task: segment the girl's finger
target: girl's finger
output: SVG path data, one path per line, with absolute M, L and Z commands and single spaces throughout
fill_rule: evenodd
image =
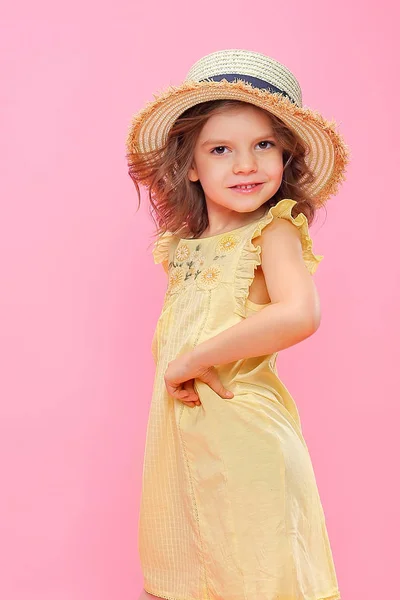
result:
M 199 401 L 199 398 L 197 393 L 195 389 L 194 388 L 194 378 L 183 383 L 184 388 L 188 391 L 189 395 L 188 399 L 192 400 L 195 402 Z
M 198 406 L 202 405 L 201 404 L 199 397 L 194 388 L 194 379 L 191 379 L 186 381 L 182 384 L 184 388 L 188 393 L 188 397 L 182 400 L 184 404 L 185 404 L 191 407 Z
M 183 383 L 183 387 L 188 391 L 190 395 L 197 398 L 198 396 L 195 390 L 194 385 L 194 379 L 190 379 L 192 380 L 188 380 Z
M 198 405 L 202 404 L 197 396 L 190 395 L 188 398 L 180 399 L 182 402 L 187 403 L 192 403 Z
M 185 382 L 179 386 L 174 386 L 166 382 L 166 386 L 168 394 L 189 405 L 190 406 L 199 405 L 201 404 L 199 400 L 198 396 L 194 389 L 193 384 L 193 379 Z
M 181 399 L 188 398 L 189 394 L 184 388 L 183 390 L 181 385 L 177 386 L 171 385 L 166 382 L 166 388 L 168 393 L 172 396 L 178 398 L 176 399 Z
M 231 398 L 235 395 L 232 392 L 225 388 L 220 380 L 216 371 L 214 370 L 210 370 L 204 380 L 220 397 L 225 398 Z
M 196 401 L 194 400 L 184 400 L 181 402 L 185 405 L 192 407 L 196 404 Z

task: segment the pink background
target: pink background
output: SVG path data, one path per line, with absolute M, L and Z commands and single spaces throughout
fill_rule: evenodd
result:
M 145 195 L 138 213 L 136 192 L 125 167 L 125 138 L 131 116 L 160 89 L 181 82 L 192 63 L 206 53 L 225 48 L 247 48 L 266 53 L 286 64 L 301 82 L 304 103 L 337 122 L 353 153 L 345 184 L 311 228 L 315 251 L 326 256 L 314 278 L 321 296 L 322 324 L 314 336 L 280 354 L 279 372 L 298 404 L 323 503 L 343 600 L 375 600 L 392 597 L 397 591 L 399 392 L 398 388 L 399 290 L 398 244 L 399 166 L 398 87 L 396 62 L 399 50 L 395 3 L 304 2 L 250 3 L 205 1 L 196 3 L 74 2 L 18 2 L 3 10 L 0 56 L 2 74 L 1 117 L 1 391 L 0 597 L 9 600 L 133 600 L 142 588 L 136 541 L 145 432 L 154 372 L 150 343 L 166 285 L 165 273 L 153 264 L 149 245 L 152 226 Z

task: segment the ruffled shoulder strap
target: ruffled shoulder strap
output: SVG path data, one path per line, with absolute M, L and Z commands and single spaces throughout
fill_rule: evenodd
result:
M 171 243 L 175 237 L 170 231 L 165 232 L 156 239 L 152 252 L 154 263 L 157 264 L 162 263 L 165 271 L 168 272 L 168 266 L 170 253 L 170 249 Z
M 297 201 L 290 199 L 282 199 L 274 206 L 270 208 L 266 215 L 255 223 L 242 249 L 236 271 L 235 284 L 235 313 L 242 317 L 246 317 L 246 301 L 248 297 L 250 286 L 254 278 L 254 271 L 261 263 L 261 246 L 253 244 L 253 240 L 261 235 L 264 228 L 276 218 L 283 218 L 289 220 L 300 230 L 302 247 L 304 262 L 310 274 L 314 274 L 319 264 L 324 257 L 313 253 L 313 243 L 309 233 L 307 216 L 300 212 L 295 219 L 290 212 Z

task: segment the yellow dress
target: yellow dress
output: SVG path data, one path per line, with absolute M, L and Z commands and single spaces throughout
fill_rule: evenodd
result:
M 248 300 L 248 292 L 257 265 L 261 264 L 261 248 L 251 242 L 275 218 L 289 219 L 301 232 L 304 261 L 310 273 L 314 273 L 323 256 L 314 255 L 306 217 L 301 213 L 294 219 L 291 214 L 295 201 L 284 198 L 257 221 L 225 233 L 201 239 L 180 239 L 168 232 L 159 237 L 153 250 L 154 261 L 163 265 L 168 274 L 168 284 L 162 310 L 154 332 L 152 351 L 156 367 L 154 386 L 147 427 L 139 521 L 138 547 L 146 592 L 171 600 L 338 600 L 340 596 L 324 515 L 309 453 L 301 431 L 301 424 L 295 402 L 278 376 L 276 365 L 277 353 L 215 366 L 224 385 L 235 394 L 232 399 L 223 399 L 202 381 L 195 379 L 195 388 L 201 401 L 201 406 L 189 407 L 167 393 L 163 377 L 169 361 L 264 307 Z

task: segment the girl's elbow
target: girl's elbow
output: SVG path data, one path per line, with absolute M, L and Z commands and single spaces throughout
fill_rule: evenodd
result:
M 305 311 L 304 315 L 305 315 L 303 320 L 304 328 L 307 337 L 308 337 L 315 333 L 318 329 L 320 325 L 321 321 L 321 313 L 318 306 L 318 310 L 311 310 Z
M 320 325 L 321 321 L 321 309 L 319 297 L 317 292 L 315 286 L 312 286 L 311 294 L 309 294 L 306 296 L 301 304 L 302 308 L 300 312 L 302 313 L 305 326 L 309 336 L 316 332 Z
M 296 313 L 297 328 L 301 337 L 305 338 L 309 337 L 316 332 L 320 325 L 321 321 L 321 314 L 320 307 L 318 302 L 314 303 L 306 302 L 294 308 L 295 315 Z

